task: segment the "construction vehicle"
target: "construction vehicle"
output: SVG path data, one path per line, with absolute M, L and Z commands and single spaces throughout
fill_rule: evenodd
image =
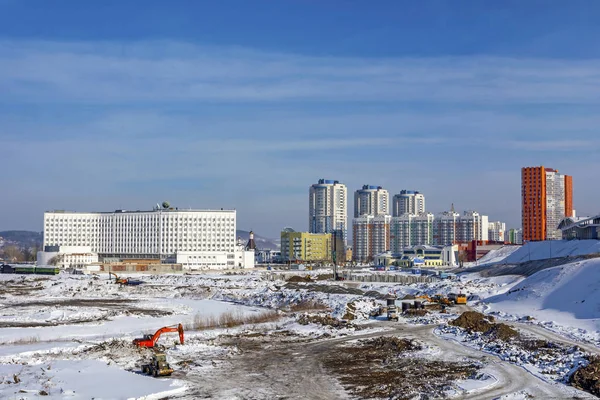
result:
M 437 294 L 433 297 L 433 301 L 442 305 L 449 306 L 453 304 L 448 298 L 438 294 Z
M 118 277 L 115 273 L 111 272 L 109 272 L 109 280 L 111 276 L 111 275 L 115 277 L 115 279 L 114 283 L 117 284 L 125 284 L 127 283 L 127 279 L 126 278 L 122 278 Z
M 394 296 L 389 296 L 386 298 L 387 306 L 387 319 L 389 320 L 398 321 L 399 319 L 398 314 L 398 310 L 396 304 L 395 305 L 396 297 Z
M 448 297 L 450 301 L 454 302 L 456 304 L 467 304 L 467 296 L 464 294 L 458 293 L 460 294 L 450 293 Z
M 154 348 L 158 340 L 163 333 L 174 332 L 179 332 L 180 344 L 184 345 L 184 330 L 182 324 L 177 325 L 169 326 L 161 328 L 154 333 L 154 335 L 145 335 L 141 338 L 137 338 L 133 340 L 133 344 L 139 346 L 139 347 Z
M 145 283 L 143 281 L 131 279 L 132 278 L 122 278 L 118 277 L 115 273 L 111 272 L 109 272 L 109 280 L 111 275 L 112 275 L 116 278 L 115 279 L 114 283 L 117 284 L 135 286 Z
M 453 304 L 453 303 L 450 299 L 438 294 L 437 294 L 432 297 L 425 295 L 416 296 L 415 299 L 422 299 L 429 302 L 433 303 L 437 303 L 442 305 L 449 306 Z
M 387 307 L 387 319 L 391 321 L 399 321 L 399 319 L 396 305 L 392 305 Z
M 147 375 L 151 375 L 155 377 L 164 376 L 170 376 L 173 372 L 173 370 L 168 363 L 166 359 L 166 355 L 163 353 L 157 353 L 153 355 L 152 360 L 149 364 L 142 365 L 142 373 Z

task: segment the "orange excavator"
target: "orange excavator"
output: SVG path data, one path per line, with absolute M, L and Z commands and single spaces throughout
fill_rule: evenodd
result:
M 118 277 L 115 273 L 111 272 L 109 272 L 109 280 L 111 275 L 115 277 L 115 284 L 127 284 L 127 280 L 126 278 L 122 278 Z
M 118 284 L 131 286 L 135 286 L 145 283 L 142 281 L 129 278 L 121 278 L 114 273 L 113 272 L 109 272 L 109 280 L 112 274 L 115 278 L 114 284 Z
M 184 345 L 184 330 L 182 324 L 177 325 L 169 326 L 161 328 L 153 335 L 145 335 L 141 338 L 135 338 L 132 343 L 140 347 L 154 348 L 158 340 L 163 333 L 172 332 L 179 332 L 180 344 Z

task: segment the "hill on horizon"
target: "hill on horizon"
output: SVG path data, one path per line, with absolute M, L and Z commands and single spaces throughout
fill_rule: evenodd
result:
M 15 245 L 22 248 L 27 247 L 41 247 L 43 239 L 43 236 L 41 232 L 28 231 L 22 230 L 13 230 L 9 231 L 0 231 L 0 236 L 5 240 L 4 245 Z

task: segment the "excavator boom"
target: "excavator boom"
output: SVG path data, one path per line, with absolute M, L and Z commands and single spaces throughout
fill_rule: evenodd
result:
M 180 344 L 184 345 L 184 330 L 182 324 L 178 324 L 177 326 L 170 326 L 161 328 L 155 332 L 154 336 L 147 338 L 148 337 L 134 339 L 133 344 L 134 344 L 140 347 L 154 348 L 158 340 L 163 333 L 174 332 L 179 332 Z

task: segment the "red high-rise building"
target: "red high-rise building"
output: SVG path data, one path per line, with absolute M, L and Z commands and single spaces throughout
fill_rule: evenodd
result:
M 560 232 L 557 228 L 562 218 L 573 215 L 572 184 L 572 176 L 559 174 L 557 170 L 541 167 L 528 167 L 522 168 L 522 216 L 523 242 L 532 241 L 561 239 Z

